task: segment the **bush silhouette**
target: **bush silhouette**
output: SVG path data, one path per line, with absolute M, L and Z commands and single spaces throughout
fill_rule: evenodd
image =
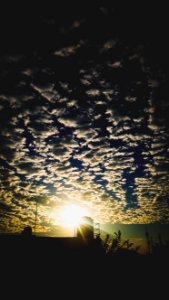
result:
M 113 238 L 111 240 L 109 235 L 107 235 L 103 244 L 104 245 L 104 249 L 107 255 L 116 254 L 114 253 L 118 254 L 123 252 L 124 253 L 132 252 L 133 253 L 138 253 L 138 251 L 140 248 L 140 246 L 135 246 L 135 248 L 133 243 L 128 240 L 130 239 L 124 240 L 122 238 L 122 234 L 120 230 L 118 232 L 114 232 Z

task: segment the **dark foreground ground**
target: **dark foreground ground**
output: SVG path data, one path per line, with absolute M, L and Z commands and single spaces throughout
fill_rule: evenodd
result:
M 139 293 L 144 295 L 150 291 L 153 293 L 159 292 L 163 294 L 167 288 L 168 268 L 169 262 L 167 253 L 145 256 L 140 255 L 129 251 L 124 251 L 110 255 L 105 255 L 103 249 L 95 239 L 89 245 L 76 238 L 47 238 L 33 237 L 27 238 L 20 236 L 5 236 L 0 238 L 1 272 L 2 279 L 1 284 L 2 289 L 6 283 L 5 292 L 14 284 L 14 289 L 19 293 L 21 288 L 24 288 L 25 293 L 29 293 L 35 289 L 35 292 L 42 293 L 47 290 L 49 294 L 52 291 L 60 293 L 74 293 L 80 296 L 88 294 L 93 290 L 97 295 L 103 291 L 112 295 L 115 293 L 122 294 L 127 294 L 130 298 Z M 47 299 L 54 299 L 49 295 Z

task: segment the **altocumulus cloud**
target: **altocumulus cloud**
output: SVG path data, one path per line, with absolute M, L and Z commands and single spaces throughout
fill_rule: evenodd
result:
M 158 222 L 167 223 L 169 219 L 168 203 L 169 199 L 169 141 L 168 125 L 169 105 L 167 101 L 167 85 L 165 72 L 161 66 L 157 64 L 156 69 L 148 56 L 148 49 L 138 41 L 132 47 L 128 40 L 115 37 L 106 21 L 102 33 L 93 43 L 93 35 L 100 21 L 112 17 L 103 6 L 100 10 L 95 26 L 90 32 L 92 19 L 88 16 L 57 28 L 53 19 L 49 20 L 45 24 L 53 27 L 52 51 L 46 51 L 45 55 L 39 50 L 28 55 L 12 53 L 1 58 L 3 68 L 1 72 L 0 109 L 0 211 L 1 218 L 0 231 L 18 231 L 28 224 L 33 225 L 36 200 L 39 208 L 38 221 L 38 231 L 47 232 L 58 222 L 53 223 L 50 211 L 59 209 L 62 205 L 73 201 L 77 204 L 87 206 L 95 220 L 102 223 L 147 223 Z

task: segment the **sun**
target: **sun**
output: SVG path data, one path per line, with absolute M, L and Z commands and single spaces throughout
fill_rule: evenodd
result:
M 76 204 L 69 204 L 71 205 L 66 205 L 61 208 L 59 214 L 59 218 L 62 225 L 63 226 L 69 228 L 73 228 L 78 227 L 82 220 L 82 219 L 87 213 L 86 209 L 83 208 L 83 207 L 75 205 Z

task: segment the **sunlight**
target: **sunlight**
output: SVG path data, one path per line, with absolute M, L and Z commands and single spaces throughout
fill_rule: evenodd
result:
M 62 226 L 70 228 L 74 228 L 78 226 L 80 224 L 83 217 L 88 214 L 86 210 L 83 207 L 75 205 L 76 204 L 72 204 L 70 205 L 66 205 L 61 208 L 59 214 L 60 219 Z

